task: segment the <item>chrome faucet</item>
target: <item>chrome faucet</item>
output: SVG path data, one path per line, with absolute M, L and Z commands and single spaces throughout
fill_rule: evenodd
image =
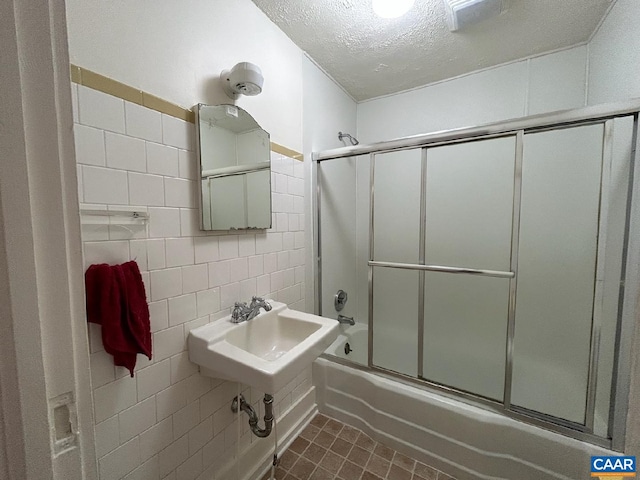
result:
M 231 315 L 231 323 L 240 323 L 246 320 L 250 312 L 250 309 L 246 302 L 235 302 Z
M 341 314 L 339 314 L 337 319 L 340 324 L 344 324 L 355 325 L 355 321 L 353 317 L 348 317 Z
M 250 312 L 246 320 L 251 320 L 260 313 L 260 308 L 263 308 L 266 312 L 271 311 L 272 307 L 267 301 L 260 297 L 253 296 L 250 306 L 249 305 Z
M 231 323 L 239 323 L 251 320 L 257 316 L 260 312 L 260 308 L 263 308 L 267 312 L 271 310 L 272 306 L 266 301 L 263 298 L 254 296 L 249 306 L 246 302 L 235 302 L 231 315 Z

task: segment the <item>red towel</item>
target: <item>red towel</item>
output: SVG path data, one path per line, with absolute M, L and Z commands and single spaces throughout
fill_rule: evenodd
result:
M 149 311 L 144 286 L 137 262 L 131 261 L 123 264 L 111 266 L 106 264 L 91 265 L 85 274 L 87 319 L 90 322 L 102 325 L 102 339 L 105 350 L 113 356 L 115 365 L 127 367 L 132 377 L 138 352 L 152 359 L 152 350 Z

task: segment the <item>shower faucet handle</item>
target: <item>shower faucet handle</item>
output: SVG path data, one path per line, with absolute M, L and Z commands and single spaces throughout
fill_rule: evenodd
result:
M 334 297 L 334 306 L 336 311 L 338 312 L 342 311 L 347 302 L 348 298 L 348 296 L 347 292 L 341 289 L 339 290 L 338 290 Z

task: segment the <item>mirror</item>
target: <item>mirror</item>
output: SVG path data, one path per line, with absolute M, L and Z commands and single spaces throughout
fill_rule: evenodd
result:
M 201 230 L 264 229 L 271 228 L 271 183 L 270 160 L 270 134 L 262 129 L 252 116 L 242 108 L 232 105 L 210 105 L 198 104 L 196 109 L 197 151 L 200 169 L 200 200 Z

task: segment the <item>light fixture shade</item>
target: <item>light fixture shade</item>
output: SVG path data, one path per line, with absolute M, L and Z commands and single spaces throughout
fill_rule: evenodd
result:
M 372 0 L 372 8 L 377 15 L 383 18 L 396 18 L 401 16 L 411 9 L 415 0 Z
M 261 70 L 258 66 L 249 62 L 242 62 L 237 64 L 230 70 L 223 70 L 221 73 L 221 78 L 223 89 L 228 96 L 233 99 L 237 99 L 240 95 L 253 96 L 257 95 L 261 93 L 264 80 Z

